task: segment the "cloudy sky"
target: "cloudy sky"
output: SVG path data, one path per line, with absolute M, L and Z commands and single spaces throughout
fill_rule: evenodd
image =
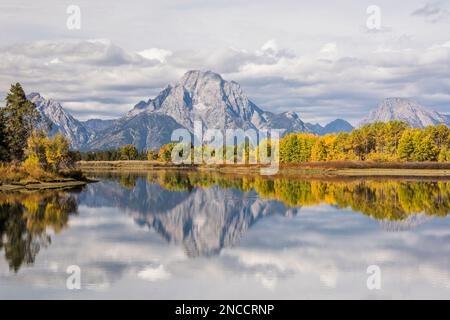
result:
M 169 83 L 174 83 L 189 69 L 211 70 L 220 73 L 225 79 L 239 82 L 251 100 L 264 109 L 276 112 L 292 110 L 298 112 L 305 121 L 324 123 L 340 116 L 354 123 L 386 97 L 409 97 L 440 112 L 450 113 L 450 7 L 449 1 L 405 0 L 392 2 L 385 0 L 367 1 L 345 0 L 332 2 L 323 0 L 309 1 L 288 0 L 270 1 L 263 0 L 227 1 L 198 0 L 150 1 L 131 0 L 124 2 L 71 0 L 67 1 L 45 0 L 41 1 L 3 0 L 0 4 L 0 99 L 4 99 L 11 83 L 20 81 L 28 92 L 37 91 L 46 97 L 60 100 L 67 109 L 80 119 L 120 117 L 141 100 L 153 97 Z M 80 7 L 81 29 L 69 29 L 66 23 L 71 14 L 66 11 L 71 4 Z M 374 22 L 367 10 L 373 4 L 381 10 L 379 29 L 368 28 L 367 20 Z

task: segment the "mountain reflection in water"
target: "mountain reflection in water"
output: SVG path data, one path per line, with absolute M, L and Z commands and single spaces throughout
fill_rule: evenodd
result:
M 139 225 L 145 225 L 153 229 L 168 241 L 183 245 L 188 257 L 217 255 L 222 248 L 236 246 L 244 232 L 260 219 L 269 215 L 295 216 L 301 207 L 326 204 L 341 208 L 350 208 L 355 212 L 369 216 L 379 221 L 384 229 L 393 231 L 409 229 L 432 217 L 446 217 L 450 209 L 450 181 L 363 180 L 359 179 L 348 179 L 331 181 L 284 178 L 263 178 L 259 176 L 234 176 L 218 174 L 191 172 L 174 172 L 162 171 L 149 173 L 144 176 L 140 174 L 101 174 L 96 177 L 103 181 L 91 186 L 90 191 L 80 195 L 81 202 L 91 207 L 117 206 L 128 212 Z

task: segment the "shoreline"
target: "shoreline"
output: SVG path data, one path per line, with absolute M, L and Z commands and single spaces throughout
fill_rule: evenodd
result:
M 81 181 L 75 180 L 69 180 L 65 181 L 34 182 L 24 183 L 9 183 L 0 185 L 0 192 L 19 191 L 34 191 L 55 189 L 62 190 L 66 189 L 70 189 L 84 186 L 90 182 L 95 182 L 92 180 Z
M 314 163 L 314 162 L 294 164 L 282 164 L 276 176 L 326 176 L 369 177 L 373 176 L 380 177 L 446 177 L 450 178 L 450 163 L 427 162 L 421 163 L 381 163 L 348 161 L 348 162 L 338 161 L 340 162 L 326 162 Z M 262 165 L 247 165 L 237 164 L 227 165 L 223 164 L 219 165 L 211 165 L 203 164 L 199 165 L 189 164 L 182 164 L 178 165 L 174 164 L 155 161 L 135 160 L 127 161 L 79 161 L 79 168 L 84 171 L 138 171 L 161 170 L 178 170 L 197 171 L 242 174 L 259 174 Z

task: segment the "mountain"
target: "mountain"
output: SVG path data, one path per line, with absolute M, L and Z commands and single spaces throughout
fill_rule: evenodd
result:
M 126 115 L 119 119 L 111 120 L 92 119 L 83 122 L 79 121 L 65 111 L 61 104 L 54 100 L 47 100 L 38 93 L 33 93 L 28 96 L 29 100 L 34 102 L 46 121 L 52 124 L 50 135 L 60 132 L 69 139 L 72 148 L 83 150 L 97 150 L 117 148 L 126 144 L 133 144 L 140 149 L 157 149 L 162 145 L 171 141 L 171 134 L 175 129 L 184 128 L 193 133 L 195 120 L 201 122 L 203 130 L 212 129 L 251 129 L 258 130 L 281 129 L 283 134 L 294 132 L 312 132 L 295 112 L 286 112 L 279 114 L 263 111 L 251 101 L 243 91 L 239 84 L 233 81 L 225 81 L 220 75 L 210 71 L 195 71 L 188 71 L 175 85 L 169 85 L 154 98 L 137 103 Z
M 80 122 L 67 112 L 64 109 L 59 102 L 51 99 L 47 100 L 38 93 L 35 92 L 28 95 L 27 99 L 34 103 L 41 114 L 44 121 L 51 124 L 50 137 L 58 132 L 60 133 L 69 139 L 71 147 L 77 149 L 82 147 L 89 141 L 93 134 L 93 133 Z
M 137 103 L 127 115 L 115 121 L 113 125 L 108 127 L 88 143 L 85 149 L 99 149 L 110 148 L 131 143 L 140 148 L 157 148 L 163 144 L 170 142 L 171 131 L 177 128 L 185 128 L 192 133 L 195 121 L 201 122 L 203 129 L 245 129 L 265 130 L 270 129 L 284 129 L 284 133 L 295 132 L 311 132 L 296 113 L 288 112 L 277 114 L 263 111 L 250 100 L 243 91 L 239 84 L 233 81 L 225 81 L 220 75 L 210 71 L 203 72 L 195 70 L 187 72 L 174 86 L 169 85 L 154 98 Z
M 381 102 L 379 106 L 375 110 L 371 111 L 369 115 L 360 122 L 360 126 L 380 121 L 385 122 L 396 120 L 404 121 L 414 128 L 423 128 L 429 125 L 445 124 L 449 125 L 449 118 L 447 115 L 443 115 L 433 110 L 422 106 L 416 102 L 408 99 L 400 98 L 387 98 Z
M 129 112 L 128 116 L 133 116 L 144 111 L 149 111 L 166 115 L 171 117 L 185 128 L 192 131 L 194 121 L 201 121 L 205 129 L 221 129 L 238 128 L 247 129 L 251 128 L 256 129 L 263 127 L 267 120 L 263 111 L 253 104 L 243 92 L 239 84 L 233 81 L 230 82 L 223 80 L 221 76 L 210 71 L 205 72 L 197 71 L 188 71 L 175 86 L 169 86 L 162 91 L 156 98 L 145 102 L 141 102 L 136 105 L 134 109 Z
M 117 120 L 113 120 L 93 119 L 89 119 L 89 120 L 81 122 L 85 127 L 93 132 L 99 132 L 104 130 L 112 126 L 116 121 Z
M 323 129 L 323 127 L 318 123 L 314 124 L 310 123 L 305 123 L 306 128 L 311 132 L 316 134 L 320 134 L 320 133 Z
M 321 130 L 320 134 L 323 135 L 332 133 L 347 132 L 351 132 L 354 128 L 350 123 L 345 120 L 341 119 L 337 119 L 329 123 Z
M 188 71 L 177 83 L 165 87 L 155 98 L 139 102 L 123 117 L 113 120 L 92 119 L 82 122 L 75 119 L 56 100 L 47 100 L 37 93 L 29 94 L 29 99 L 36 104 L 41 113 L 53 126 L 51 134 L 59 132 L 69 138 L 72 148 L 84 150 L 97 150 L 117 148 L 126 144 L 133 144 L 140 149 L 158 149 L 161 145 L 171 142 L 171 134 L 175 129 L 184 128 L 193 134 L 194 122 L 199 121 L 204 129 L 252 129 L 257 130 L 282 129 L 282 135 L 293 132 L 308 132 L 320 135 L 342 132 L 349 132 L 354 128 L 345 120 L 337 119 L 324 126 L 303 122 L 296 112 L 275 113 L 264 111 L 249 99 L 237 82 L 224 80 L 219 74 L 209 71 Z M 444 115 L 422 106 L 411 100 L 399 98 L 389 98 L 382 101 L 377 109 L 373 110 L 359 125 L 381 121 L 402 120 L 414 127 L 422 128 L 428 125 L 445 124 L 450 125 L 450 115 Z
M 315 124 L 307 123 L 305 124 L 308 130 L 316 134 L 320 135 L 324 135 L 333 133 L 346 132 L 351 132 L 354 128 L 350 123 L 345 120 L 341 119 L 337 119 L 322 127 L 319 123 Z
M 264 113 L 264 115 L 267 120 L 261 128 L 268 129 L 272 128 L 275 129 L 279 128 L 285 130 L 283 134 L 295 132 L 312 132 L 300 118 L 297 113 L 289 111 L 290 112 L 286 112 L 279 114 L 274 114 L 267 112 Z
M 115 121 L 112 125 L 103 130 L 98 132 L 92 140 L 81 149 L 88 150 L 93 150 L 116 149 L 127 144 L 134 144 L 139 150 L 144 149 L 159 149 L 162 145 L 171 141 L 171 135 L 173 131 L 183 127 L 169 116 L 150 112 L 143 112 L 132 116 L 128 116 Z

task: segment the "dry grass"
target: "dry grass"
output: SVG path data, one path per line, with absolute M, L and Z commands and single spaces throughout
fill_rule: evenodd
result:
M 84 180 L 82 172 L 78 170 L 65 171 L 58 174 L 50 172 L 45 171 L 40 168 L 36 167 L 25 167 L 18 163 L 12 163 L 4 164 L 0 163 L 0 185 L 12 184 L 23 185 L 44 182 L 48 183 L 51 182 L 59 182 L 69 180 Z
M 146 160 L 121 160 L 117 161 L 79 161 L 78 164 L 80 168 L 84 170 L 89 169 L 124 169 L 131 170 L 135 169 L 138 170 L 142 170 L 158 168 L 178 168 L 176 169 L 185 168 L 193 168 L 197 166 L 195 165 L 186 164 L 180 165 L 159 161 L 154 160 L 150 161 Z
M 433 169 L 446 170 L 450 169 L 450 162 L 388 162 L 366 161 L 326 161 L 322 162 L 310 162 L 296 163 L 282 164 L 281 168 L 319 169 L 424 169 L 429 170 Z
M 428 162 L 386 162 L 364 161 L 330 161 L 328 162 L 310 162 L 283 164 L 281 165 L 277 175 L 296 176 L 333 176 L 380 177 L 436 177 L 448 179 L 450 176 L 450 163 Z M 246 174 L 258 174 L 262 165 L 237 164 L 229 165 L 178 165 L 156 161 L 81 161 L 79 164 L 81 169 L 87 172 L 97 172 L 101 171 L 116 172 L 139 172 L 153 170 L 196 170 L 225 173 Z
M 56 178 L 56 176 L 52 174 L 39 169 L 28 170 L 24 168 L 20 165 L 14 164 L 0 164 L 0 184 L 16 184 L 29 183 L 35 181 L 37 182 L 42 181 L 50 181 Z
M 367 161 L 324 161 L 322 162 L 309 162 L 289 163 L 281 164 L 280 167 L 290 169 L 320 169 L 324 170 L 331 169 L 423 169 L 430 170 L 434 169 L 445 170 L 450 170 L 450 162 L 389 162 Z M 221 168 L 225 167 L 236 168 L 257 168 L 262 167 L 262 165 L 254 164 L 241 164 L 193 165 L 185 164 L 179 165 L 158 161 L 134 160 L 129 160 L 125 161 L 80 161 L 79 164 L 81 168 L 94 167 L 113 167 L 117 168 L 150 167 L 176 168 L 183 167 L 200 167 Z

